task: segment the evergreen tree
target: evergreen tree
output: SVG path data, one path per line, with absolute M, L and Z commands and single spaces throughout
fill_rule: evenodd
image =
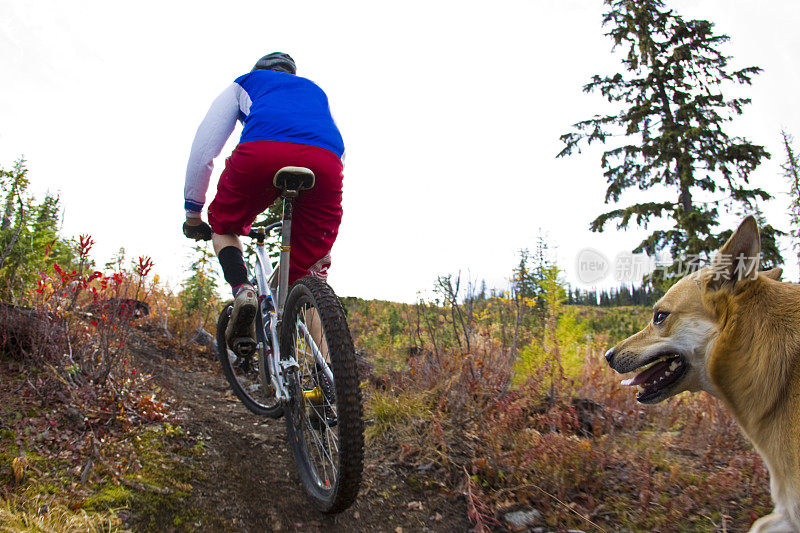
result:
M 182 290 L 179 296 L 184 310 L 190 312 L 197 311 L 198 327 L 202 330 L 210 319 L 217 301 L 217 277 L 214 269 L 215 255 L 210 251 L 206 243 L 199 243 L 194 246 L 195 258 L 191 266 L 192 275 L 184 281 Z
M 49 230 L 55 233 L 58 228 L 59 217 L 61 212 L 60 205 L 60 200 L 59 196 L 47 193 L 44 199 L 38 206 L 36 210 L 36 214 L 32 229 L 37 233 Z
M 0 222 L 0 299 L 9 299 L 17 302 L 28 293 L 33 284 L 39 279 L 40 274 L 57 263 L 64 268 L 72 268 L 76 256 L 75 243 L 59 236 L 61 211 L 59 196 L 47 193 L 41 203 L 27 193 L 29 182 L 28 171 L 24 159 L 20 158 L 14 164 L 10 170 L 0 169 L 0 203 L 3 207 L 2 218 Z
M 261 215 L 261 219 L 256 221 L 252 224 L 252 228 L 265 227 L 282 220 L 282 202 L 276 201 Z M 280 232 L 277 230 L 273 230 L 265 241 L 267 245 L 267 249 L 272 260 L 276 261 L 280 253 Z M 256 242 L 251 239 L 243 239 L 244 253 L 245 257 L 249 260 L 255 257 Z
M 0 222 L 0 230 L 6 230 L 11 226 L 12 218 L 14 214 L 16 202 L 21 202 L 27 190 L 29 184 L 28 171 L 24 158 L 19 158 L 14 164 L 10 172 L 0 168 L 0 188 L 5 196 L 4 208 L 2 218 Z
M 785 131 L 781 131 L 784 147 L 786 154 L 786 162 L 782 165 L 783 173 L 789 184 L 790 190 L 789 194 L 790 200 L 789 211 L 791 224 L 792 226 L 789 233 L 793 241 L 793 247 L 797 253 L 798 261 L 800 265 L 800 161 L 792 146 L 794 141 L 793 137 Z
M 482 279 L 481 282 L 479 291 L 477 296 L 477 300 L 482 301 L 486 300 L 487 298 L 487 287 L 485 279 Z
M 576 288 L 571 296 L 568 291 L 568 303 L 590 306 L 612 307 L 617 306 L 651 306 L 664 294 L 654 288 L 643 285 L 639 287 L 629 286 L 624 285 L 618 288 L 612 288 L 608 290 L 603 290 L 599 293 L 595 290 L 583 290 Z
M 513 270 L 512 287 L 515 298 L 524 299 L 524 298 L 533 299 L 539 294 L 539 278 L 537 279 L 530 268 L 530 251 L 527 249 L 521 249 L 519 252 L 519 263 Z
M 555 399 L 560 393 L 560 387 L 564 379 L 564 372 L 560 342 L 558 338 L 558 323 L 566 296 L 564 285 L 560 278 L 561 270 L 554 264 L 543 268 L 540 283 L 542 289 L 541 298 L 546 304 L 546 313 L 544 318 L 543 343 L 545 349 L 550 357 L 551 372 L 550 397 Z
M 749 175 L 769 154 L 763 147 L 725 133 L 725 125 L 751 101 L 747 98 L 725 98 L 721 89 L 733 85 L 750 85 L 752 77 L 762 70 L 756 66 L 732 70 L 720 47 L 730 37 L 714 34 L 712 22 L 701 20 L 685 20 L 658 0 L 604 0 L 608 7 L 603 20 L 616 49 L 623 48 L 625 73 L 594 77 L 584 88 L 585 92 L 599 91 L 609 102 L 618 106 L 618 112 L 594 117 L 574 125 L 574 131 L 560 136 L 565 145 L 559 158 L 580 150 L 580 144 L 625 139 L 622 143 L 605 151 L 600 162 L 608 185 L 604 201 L 618 203 L 624 191 L 634 187 L 642 190 L 657 189 L 659 196 L 652 201 L 637 203 L 601 214 L 590 225 L 591 231 L 602 231 L 611 220 L 621 229 L 633 222 L 646 228 L 654 219 L 670 218 L 672 229 L 655 230 L 633 250 L 653 255 L 667 248 L 674 258 L 697 258 L 702 262 L 708 261 L 710 253 L 719 248 L 731 231 L 717 231 L 719 209 L 757 212 L 757 201 L 771 198 L 765 190 L 748 186 Z M 762 227 L 763 265 L 768 268 L 782 261 L 775 240 L 778 233 L 768 224 Z
M 550 248 L 540 229 L 537 236 L 536 247 L 535 253 L 533 258 L 532 275 L 539 285 L 538 292 L 542 292 L 541 280 L 544 280 L 548 272 L 554 265 L 554 264 L 550 256 Z
M 124 247 L 120 247 L 118 251 L 105 265 L 105 270 L 113 272 L 120 273 L 124 270 L 124 266 L 126 262 L 126 250 Z

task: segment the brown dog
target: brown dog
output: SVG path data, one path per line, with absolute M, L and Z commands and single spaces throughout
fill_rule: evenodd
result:
M 711 265 L 689 275 L 674 285 L 655 305 L 652 322 L 638 333 L 621 342 L 605 354 L 610 366 L 619 373 L 640 372 L 622 384 L 642 387 L 636 398 L 640 403 L 656 403 L 680 392 L 703 390 L 719 398 L 729 407 L 737 421 L 764 460 L 770 473 L 770 488 L 775 507 L 773 513 L 754 522 L 751 532 L 800 532 L 800 285 L 780 282 L 780 269 L 759 273 L 760 237 L 755 219 L 748 216 L 720 250 Z

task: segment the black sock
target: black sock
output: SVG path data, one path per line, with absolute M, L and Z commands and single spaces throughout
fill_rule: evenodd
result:
M 244 262 L 242 250 L 234 246 L 227 246 L 219 251 L 218 258 L 226 281 L 234 288 L 245 283 L 249 283 L 247 272 Z

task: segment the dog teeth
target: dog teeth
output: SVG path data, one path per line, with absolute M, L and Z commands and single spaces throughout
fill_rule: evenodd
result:
M 649 364 L 639 368 L 637 371 L 640 371 L 640 375 L 656 365 L 660 364 L 667 361 L 671 361 L 667 369 L 660 376 L 652 376 L 648 382 L 644 384 L 638 384 L 639 391 L 644 390 L 647 384 L 652 385 L 662 382 L 665 379 L 670 377 L 682 364 L 675 356 L 664 356 Z M 636 378 L 631 378 L 620 381 L 621 386 L 631 386 Z

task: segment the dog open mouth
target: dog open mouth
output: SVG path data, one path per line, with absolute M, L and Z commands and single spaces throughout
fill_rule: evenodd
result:
M 639 368 L 640 372 L 635 377 L 622 381 L 621 385 L 638 386 L 642 389 L 637 394 L 636 399 L 641 403 L 656 403 L 669 396 L 669 390 L 681 380 L 688 367 L 682 355 L 675 354 L 660 356 Z

